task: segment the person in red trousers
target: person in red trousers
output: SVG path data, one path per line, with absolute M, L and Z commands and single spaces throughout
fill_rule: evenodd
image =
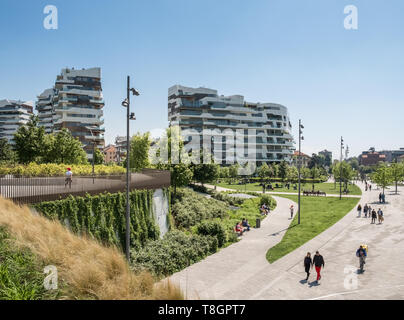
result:
M 319 253 L 319 251 L 316 251 L 316 253 L 313 259 L 313 266 L 314 266 L 317 273 L 317 280 L 318 282 L 321 278 L 321 274 L 320 273 L 322 266 L 324 269 L 325 263 L 323 258 Z

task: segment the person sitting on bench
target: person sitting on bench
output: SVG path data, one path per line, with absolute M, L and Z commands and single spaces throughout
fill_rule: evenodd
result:
M 248 222 L 248 219 L 247 221 L 244 217 L 242 221 L 242 226 L 245 227 L 246 227 L 246 231 L 250 231 L 250 226 Z
M 241 225 L 240 223 L 236 223 L 235 230 L 236 233 L 240 236 L 242 236 L 244 231 L 244 230 Z

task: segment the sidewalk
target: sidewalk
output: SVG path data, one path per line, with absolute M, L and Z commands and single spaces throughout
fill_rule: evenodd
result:
M 245 191 L 241 190 L 232 189 L 216 186 L 216 191 L 221 192 L 225 192 L 230 191 L 236 193 L 242 193 Z M 266 191 L 265 194 L 274 195 L 298 195 L 298 193 L 290 192 L 280 192 Z M 363 196 L 359 195 L 342 195 L 342 197 L 360 198 Z M 214 185 L 205 184 L 205 188 L 206 187 L 210 189 L 215 189 Z M 339 194 L 328 194 L 325 196 L 330 197 L 339 197 Z M 251 191 L 249 192 L 254 192 L 262 194 L 264 192 L 262 191 Z M 309 196 L 312 197 L 317 197 L 315 196 Z M 300 194 L 303 196 L 303 193 Z M 320 197 L 325 197 L 323 196 L 322 196 Z
M 232 299 L 235 297 L 226 295 L 229 290 L 253 294 L 254 290 L 254 286 L 244 286 L 243 281 L 252 275 L 258 274 L 270 265 L 266 259 L 266 253 L 268 249 L 278 243 L 282 238 L 292 220 L 290 220 L 290 214 L 289 207 L 293 202 L 284 198 L 273 197 L 277 200 L 277 206 L 261 224 L 261 228 L 255 229 L 245 233 L 240 241 L 197 263 L 169 277 L 171 281 L 180 285 L 188 299 Z

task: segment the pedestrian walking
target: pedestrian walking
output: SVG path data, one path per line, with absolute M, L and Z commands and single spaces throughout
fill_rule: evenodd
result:
M 320 274 L 322 266 L 324 269 L 325 264 L 324 259 L 320 254 L 319 251 L 316 251 L 316 253 L 313 259 L 313 264 L 315 267 L 315 268 L 317 275 L 317 283 L 320 279 L 321 281 L 321 274 Z
M 311 269 L 313 265 L 313 261 L 311 257 L 311 253 L 309 251 L 304 259 L 304 265 L 305 271 L 307 275 L 306 279 L 305 280 L 307 281 L 310 275 L 310 267 Z
M 71 189 L 72 182 L 72 178 L 73 172 L 72 174 L 71 168 L 67 168 L 67 170 L 65 174 L 66 177 L 65 182 L 65 188 L 66 188 L 68 184 L 70 189 Z
M 360 204 L 359 204 L 357 208 L 358 213 L 358 217 L 360 217 L 361 216 L 362 208 Z
M 370 185 L 369 183 L 369 191 L 371 191 L 372 187 L 371 183 Z
M 294 211 L 294 207 L 292 204 L 290 207 L 291 220 L 293 217 Z
M 377 214 L 379 223 L 380 224 L 382 224 L 383 220 L 384 222 L 383 212 L 379 207 Z
M 375 224 L 376 222 L 377 215 L 375 210 L 374 209 L 371 213 L 371 219 L 372 217 L 371 224 Z
M 382 203 L 382 193 L 379 193 L 379 203 Z
M 383 192 L 382 197 L 382 203 L 385 204 L 386 203 L 385 200 L 385 195 Z
M 364 265 L 366 264 L 367 250 L 366 250 L 364 245 L 360 245 L 359 249 L 356 251 L 356 255 L 359 259 L 359 264 L 360 272 L 363 272 L 364 270 Z M 366 247 L 367 249 L 367 246 Z
M 366 219 L 368 212 L 368 206 L 366 203 L 363 209 L 365 217 Z

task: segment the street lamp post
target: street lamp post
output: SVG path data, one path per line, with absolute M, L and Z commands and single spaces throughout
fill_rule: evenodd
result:
M 126 142 L 127 146 L 126 159 L 126 251 L 125 249 L 126 255 L 126 259 L 130 262 L 130 199 L 129 195 L 130 183 L 130 120 L 135 120 L 135 114 L 130 112 L 130 91 L 134 96 L 138 96 L 141 94 L 135 89 L 130 87 L 130 76 L 127 76 L 127 95 L 126 99 L 122 102 L 122 106 L 127 108 L 127 131 Z
M 93 142 L 92 140 L 92 174 L 93 184 L 95 184 L 95 152 L 95 137 L 93 133 L 93 131 L 91 127 L 87 127 L 87 128 L 90 132 L 92 137 Z
M 298 224 L 300 224 L 301 203 L 301 167 L 302 163 L 301 148 L 301 141 L 305 139 L 304 138 L 302 135 L 302 129 L 304 129 L 304 127 L 301 123 L 301 121 L 299 118 L 299 145 L 298 164 Z
M 344 146 L 343 141 L 344 143 L 343 137 L 341 137 L 341 144 L 340 148 L 341 146 L 340 153 L 340 201 L 342 198 L 342 169 L 343 153 Z

